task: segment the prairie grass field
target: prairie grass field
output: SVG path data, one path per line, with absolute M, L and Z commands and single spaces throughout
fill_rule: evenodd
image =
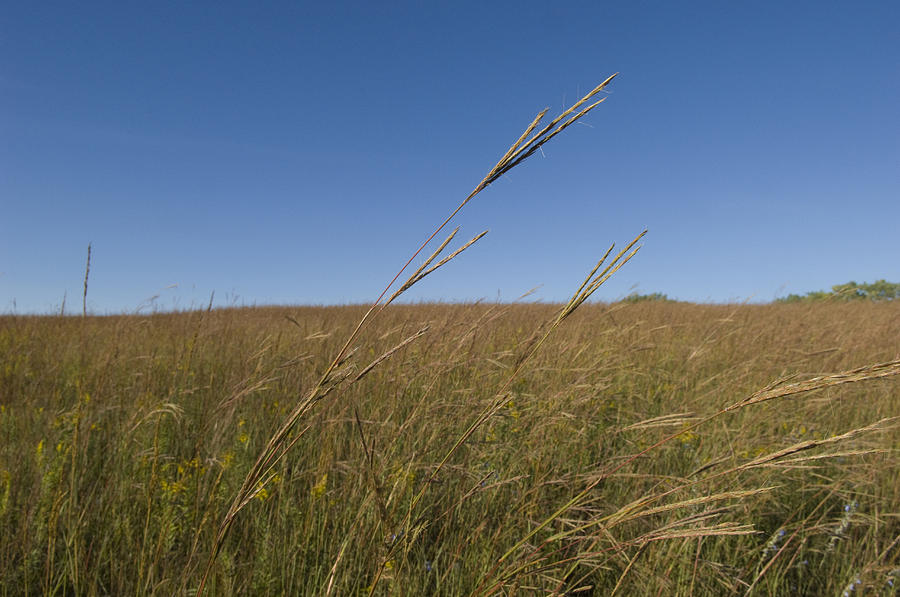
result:
M 365 307 L 259 307 L 124 316 L 1 316 L 0 321 L 0 595 L 195 595 L 236 495 L 246 496 L 210 566 L 205 595 L 892 595 L 900 578 L 900 376 L 900 304 L 858 301 L 752 305 L 703 305 L 658 301 L 584 304 L 542 339 L 560 304 L 391 304 L 356 337 L 350 352 L 285 437 L 290 449 L 242 495 L 242 486 L 272 436 L 321 379 L 364 314 Z

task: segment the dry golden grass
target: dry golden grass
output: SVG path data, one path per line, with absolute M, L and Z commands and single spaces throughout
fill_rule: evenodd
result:
M 857 578 L 869 589 L 885 589 L 898 563 L 897 411 L 897 376 L 833 384 L 888 372 L 891 366 L 859 370 L 860 364 L 896 362 L 900 312 L 894 304 L 716 306 L 657 302 L 607 305 L 585 304 L 549 336 L 510 383 L 522 354 L 534 350 L 533 331 L 558 317 L 563 305 L 391 305 L 360 338 L 353 383 L 323 398 L 317 409 L 290 438 L 295 448 L 272 470 L 273 480 L 257 491 L 223 543 L 210 580 L 212 594 L 357 594 L 374 590 L 378 594 L 558 594 L 584 587 L 586 594 L 736 594 L 838 593 Z M 313 386 L 366 308 L 265 308 L 107 318 L 3 317 L 0 321 L 3 450 L 0 466 L 0 522 L 5 540 L 0 547 L 0 585 L 4 594 L 183 594 L 197 587 L 220 523 L 248 470 L 302 391 Z M 508 387 L 498 408 L 498 388 Z M 368 363 L 382 362 L 361 376 Z

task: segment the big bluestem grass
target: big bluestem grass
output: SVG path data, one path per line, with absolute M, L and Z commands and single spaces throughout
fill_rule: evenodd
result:
M 481 234 L 450 252 L 455 230 L 409 275 L 405 271 L 469 201 L 591 108 L 607 81 L 546 126 L 540 114 L 472 192 L 428 238 L 370 307 L 217 309 L 145 316 L 0 317 L 0 537 L 0 594 L 306 594 L 310 595 L 829 594 L 890 586 L 898 567 L 897 427 L 900 318 L 895 304 L 694 305 L 671 302 L 590 303 L 591 294 L 633 256 L 640 236 L 619 252 L 608 251 L 563 304 L 399 305 L 396 300 L 480 239 Z

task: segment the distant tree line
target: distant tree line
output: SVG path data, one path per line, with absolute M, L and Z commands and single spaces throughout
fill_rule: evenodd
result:
M 872 283 L 858 283 L 853 281 L 843 284 L 833 285 L 831 291 L 817 291 L 809 292 L 803 295 L 793 294 L 777 299 L 776 302 L 786 303 L 819 301 L 824 300 L 858 300 L 887 301 L 900 299 L 900 283 L 892 283 L 882 279 Z

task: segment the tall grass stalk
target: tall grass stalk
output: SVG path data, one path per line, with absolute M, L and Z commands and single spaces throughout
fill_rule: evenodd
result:
M 387 301 L 381 302 L 406 269 L 426 247 L 472 199 L 492 183 L 531 156 L 547 142 L 587 114 L 607 98 L 603 97 L 589 104 L 616 77 L 615 73 L 598 85 L 582 98 L 536 132 L 548 110 L 544 110 L 537 115 L 520 136 L 470 193 L 432 232 L 394 276 L 363 316 L 315 385 L 290 413 L 281 427 L 270 439 L 254 466 L 248 474 L 229 511 L 222 522 L 213 552 L 197 594 L 202 594 L 211 567 L 235 517 L 272 478 L 272 470 L 296 441 L 289 439 L 290 433 L 313 406 L 346 381 L 352 375 L 352 366 L 348 361 L 351 356 L 350 348 L 371 318 L 420 280 L 457 256 L 484 236 L 483 232 L 431 268 L 426 269 L 455 236 L 456 229 L 421 267 Z M 587 295 L 604 281 L 600 280 Z

